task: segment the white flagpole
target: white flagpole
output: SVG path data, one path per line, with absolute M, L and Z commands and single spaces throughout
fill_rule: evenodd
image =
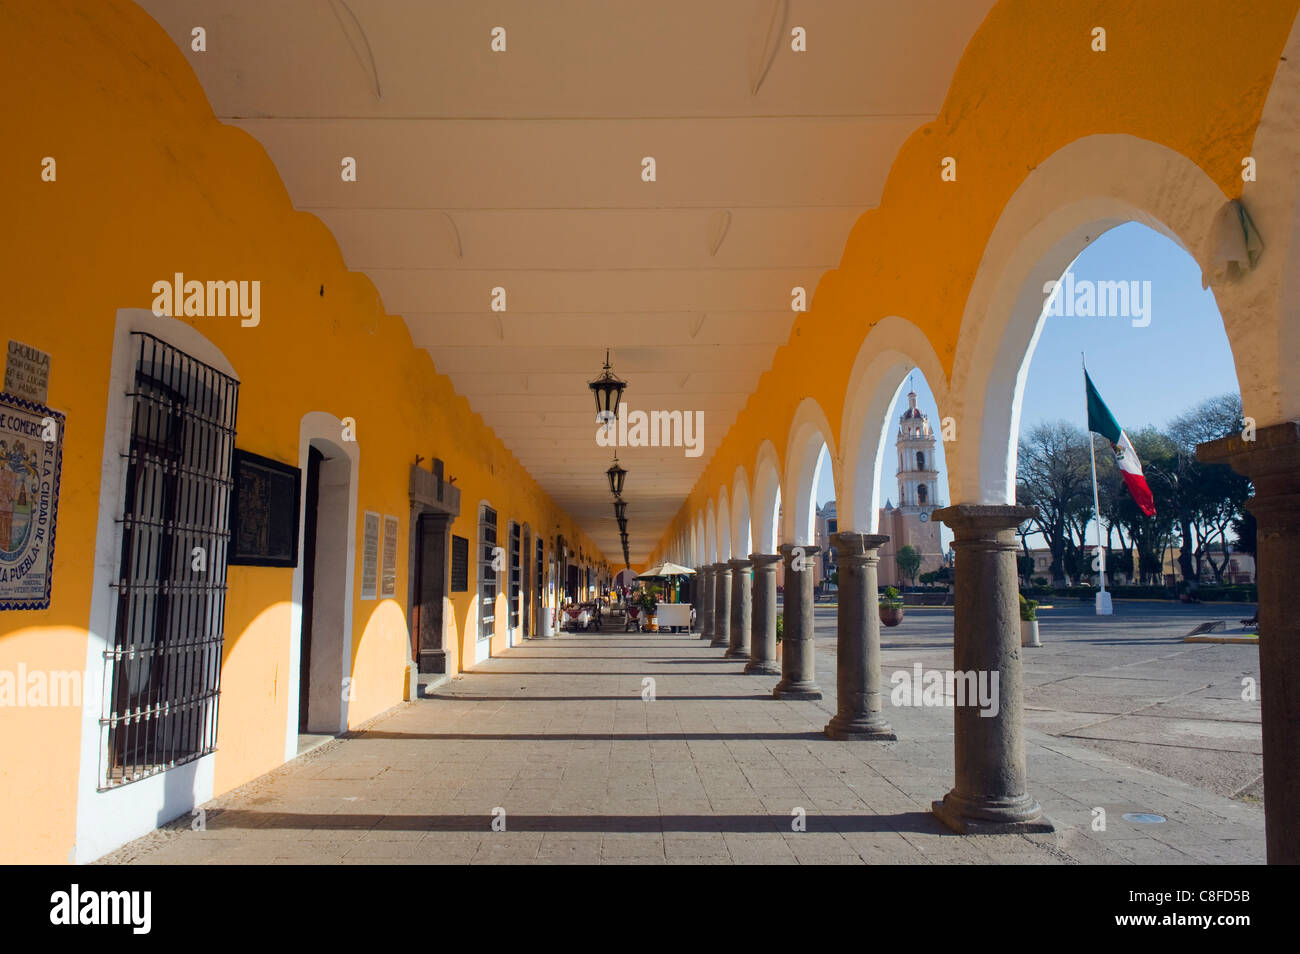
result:
M 1096 615 L 1111 615 L 1113 611 L 1110 595 L 1106 590 L 1106 555 L 1101 542 L 1101 526 L 1098 488 L 1096 474 L 1094 441 L 1092 432 L 1089 428 L 1088 436 L 1096 528 L 1097 550 L 1099 562 L 1099 591 L 1096 597 Z M 1085 376 L 1085 427 L 1087 421 L 1086 357 L 1081 351 L 1081 359 Z

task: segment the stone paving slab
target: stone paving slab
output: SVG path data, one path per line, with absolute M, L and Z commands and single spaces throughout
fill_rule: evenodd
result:
M 437 698 L 401 705 L 350 736 L 326 744 L 206 806 L 206 831 L 192 831 L 188 816 L 111 854 L 104 863 L 191 864 L 351 863 L 530 864 L 1027 864 L 1263 863 L 1263 818 L 1260 809 L 1130 765 L 1073 740 L 1027 730 L 1030 785 L 1058 831 L 1043 835 L 958 836 L 945 829 L 929 811 L 952 783 L 952 709 L 889 707 L 898 743 L 833 742 L 821 732 L 834 708 L 834 655 L 819 652 L 820 703 L 771 699 L 775 676 L 743 676 L 742 667 L 694 637 L 609 632 L 529 642 L 438 688 Z M 1134 811 L 1157 812 L 1169 820 L 1163 825 L 1136 825 L 1120 817 Z M 654 702 L 641 699 L 645 677 L 654 678 Z M 1105 810 L 1106 830 L 1093 831 L 1096 809 Z

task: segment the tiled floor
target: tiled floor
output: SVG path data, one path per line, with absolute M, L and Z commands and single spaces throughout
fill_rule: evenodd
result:
M 821 732 L 833 709 L 834 660 L 819 652 L 819 678 L 828 695 L 822 702 L 781 702 L 769 696 L 776 677 L 744 676 L 742 667 L 695 637 L 610 632 L 530 642 L 441 687 L 438 699 L 403 705 L 352 737 L 330 743 L 206 806 L 200 831 L 190 815 L 109 855 L 107 862 L 172 863 L 983 863 L 1262 863 L 1262 810 L 1129 765 L 1075 741 L 1028 730 L 1030 788 L 1058 829 L 1049 835 L 963 837 L 947 833 L 928 810 L 952 785 L 951 709 L 889 708 L 899 743 L 831 742 Z M 1159 812 L 1167 822 L 1141 826 L 1121 819 L 1125 812 Z M 1096 808 L 1105 811 L 1105 831 L 1093 830 Z

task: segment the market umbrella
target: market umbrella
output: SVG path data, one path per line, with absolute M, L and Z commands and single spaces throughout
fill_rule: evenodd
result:
M 670 562 L 665 562 L 648 569 L 637 576 L 641 578 L 666 578 L 678 576 L 695 575 L 695 570 Z
M 665 562 L 648 569 L 638 575 L 640 579 L 652 578 L 671 579 L 675 577 L 695 575 L 695 570 L 670 562 Z

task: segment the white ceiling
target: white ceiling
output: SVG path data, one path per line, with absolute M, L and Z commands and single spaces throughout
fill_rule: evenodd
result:
M 404 316 L 415 340 L 560 505 L 574 515 L 613 562 L 621 554 L 605 474 L 611 452 L 595 443 L 594 406 L 586 384 L 599 373 L 607 346 L 631 409 L 704 411 L 704 454 L 688 459 L 680 448 L 623 449 L 633 563 L 647 557 L 790 330 L 790 287 L 814 288 L 822 272 L 836 266 L 853 221 L 876 202 L 902 140 L 939 110 L 960 54 L 994 0 L 517 0 L 138 0 L 185 52 L 219 117 L 251 132 L 272 157 L 297 208 L 319 215 L 337 238 L 348 265 L 373 279 L 389 312 Z M 357 159 L 358 181 L 345 184 L 338 173 L 344 155 Z M 490 290 L 506 288 L 508 312 L 490 311 Z M 806 29 L 807 53 L 790 50 L 791 28 Z M 194 26 L 207 30 L 207 52 L 190 51 Z M 643 156 L 656 158 L 657 182 L 641 181 Z M 491 52 L 491 30 L 505 27 L 507 52 Z

